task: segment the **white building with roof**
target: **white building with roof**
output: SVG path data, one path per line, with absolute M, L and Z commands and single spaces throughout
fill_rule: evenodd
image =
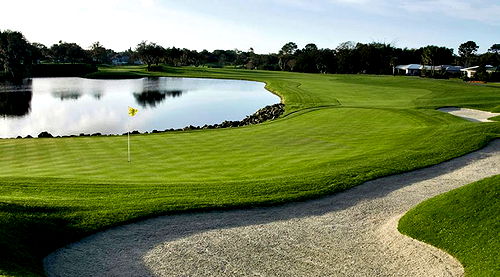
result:
M 395 70 L 394 74 L 395 73 L 415 76 L 420 74 L 422 70 L 431 71 L 440 71 L 452 74 L 456 74 L 461 72 L 462 67 L 460 66 L 444 65 L 433 66 L 429 65 L 411 64 L 407 64 L 409 65 L 399 65 L 394 68 Z
M 422 65 L 418 64 L 409 64 L 407 65 L 399 65 L 395 67 L 395 71 L 396 69 L 398 74 L 399 73 L 404 72 L 404 74 L 409 75 L 419 75 L 421 70 L 422 70 Z
M 473 67 L 463 68 L 459 70 L 463 72 L 464 72 L 468 78 L 473 78 L 480 66 L 471 66 Z M 491 65 L 486 65 L 485 68 L 486 72 L 490 73 L 494 72 L 497 68 Z

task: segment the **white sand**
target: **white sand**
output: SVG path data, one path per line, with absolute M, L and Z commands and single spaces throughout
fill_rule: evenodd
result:
M 500 113 L 495 113 L 484 111 L 474 109 L 464 108 L 452 107 L 449 107 L 445 108 L 440 108 L 437 110 L 444 112 L 463 118 L 470 121 L 477 122 L 492 122 L 494 121 L 487 119 L 492 117 L 499 116 L 500 114 Z
M 500 173 L 500 140 L 496 140 L 484 149 L 435 166 L 371 181 L 342 193 L 312 201 L 292 203 L 277 207 L 165 216 L 115 228 L 97 234 L 61 249 L 48 256 L 43 262 L 48 276 L 427 276 L 463 276 L 463 268 L 454 258 L 435 248 L 402 235 L 396 229 L 398 220 L 407 210 L 426 199 L 469 183 Z

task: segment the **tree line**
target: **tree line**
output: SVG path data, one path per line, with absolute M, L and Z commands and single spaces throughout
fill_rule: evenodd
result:
M 106 48 L 99 42 L 93 43 L 87 50 L 75 43 L 70 43 L 61 41 L 49 47 L 39 43 L 30 43 L 20 32 L 7 30 L 0 32 L 0 67 L 7 78 L 17 79 L 29 76 L 33 65 L 45 63 L 129 64 L 146 64 L 149 70 L 155 70 L 155 66 L 162 64 L 174 66 L 202 66 L 217 67 L 232 66 L 238 68 L 288 71 L 312 73 L 341 73 L 392 74 L 394 66 L 401 64 L 419 63 L 426 65 L 461 65 L 466 67 L 473 65 L 500 65 L 500 44 L 493 44 L 486 53 L 477 54 L 478 46 L 474 41 L 467 41 L 458 47 L 458 55 L 450 48 L 431 45 L 419 48 L 398 48 L 386 43 L 356 43 L 351 41 L 342 43 L 335 48 L 319 48 L 312 42 L 300 49 L 295 42 L 287 42 L 277 53 L 257 54 L 251 47 L 248 51 L 230 50 L 199 51 L 173 47 L 166 48 L 156 43 L 143 41 L 134 47 L 125 51 L 119 52 Z

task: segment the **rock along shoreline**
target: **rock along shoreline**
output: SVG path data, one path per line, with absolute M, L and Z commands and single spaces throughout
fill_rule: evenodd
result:
M 280 117 L 284 113 L 285 109 L 285 105 L 282 103 L 277 103 L 279 104 L 269 105 L 264 107 L 260 109 L 254 113 L 239 121 L 223 121 L 222 123 L 210 125 L 206 124 L 202 126 L 196 126 L 190 125 L 183 128 L 173 129 L 173 128 L 162 130 L 153 130 L 149 132 L 140 133 L 139 131 L 135 130 L 129 133 L 132 135 L 139 134 L 159 133 L 170 132 L 188 131 L 192 130 L 211 129 L 231 128 L 257 124 L 276 119 Z M 43 131 L 36 137 L 41 138 L 62 138 L 73 137 L 96 136 L 116 136 L 121 134 L 106 134 L 98 133 L 88 134 L 82 133 L 78 135 L 74 135 L 54 136 L 47 131 Z M 23 138 L 33 138 L 33 136 L 29 135 Z M 18 136 L 17 139 L 21 139 L 24 137 Z M 128 133 L 124 133 L 120 135 L 127 135 Z

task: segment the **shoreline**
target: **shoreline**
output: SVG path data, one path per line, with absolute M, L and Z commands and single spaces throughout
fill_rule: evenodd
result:
M 130 135 L 148 134 L 152 134 L 170 132 L 176 132 L 198 130 L 215 129 L 234 128 L 258 124 L 278 119 L 282 115 L 284 114 L 285 106 L 282 102 L 277 104 L 268 105 L 247 116 L 243 119 L 238 121 L 230 121 L 226 120 L 221 123 L 199 126 L 190 125 L 182 128 L 173 129 L 173 128 L 162 130 L 157 130 L 155 129 L 149 132 L 147 131 L 143 133 L 136 130 L 130 132 Z M 46 131 L 42 131 L 36 138 L 30 135 L 23 137 L 19 136 L 10 138 L 0 138 L 3 139 L 19 139 L 42 138 L 65 138 L 78 137 L 101 136 L 125 136 L 129 133 L 117 134 L 106 134 L 98 133 L 88 134 L 82 133 L 78 135 L 72 135 L 54 136 Z

